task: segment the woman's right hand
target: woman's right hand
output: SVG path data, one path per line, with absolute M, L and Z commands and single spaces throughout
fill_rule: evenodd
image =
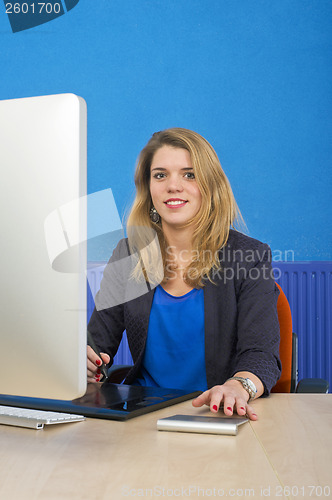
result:
M 99 382 L 102 376 L 99 366 L 100 367 L 103 361 L 107 365 L 110 361 L 110 356 L 105 353 L 100 353 L 101 359 L 90 346 L 87 346 L 87 382 L 93 382 L 91 383 Z

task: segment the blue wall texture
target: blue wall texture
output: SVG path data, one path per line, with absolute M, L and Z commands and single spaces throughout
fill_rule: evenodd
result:
M 110 186 L 121 217 L 127 213 L 134 195 L 133 172 L 137 155 L 154 131 L 173 126 L 192 128 L 206 137 L 215 148 L 231 184 L 251 235 L 269 243 L 277 260 L 331 260 L 331 189 L 332 125 L 331 100 L 332 4 L 329 0 L 171 0 L 80 0 L 72 10 L 46 24 L 13 34 L 4 5 L 0 4 L 0 99 L 69 92 L 74 92 L 86 99 L 88 107 L 88 184 L 90 193 Z M 96 260 L 107 257 L 95 255 Z

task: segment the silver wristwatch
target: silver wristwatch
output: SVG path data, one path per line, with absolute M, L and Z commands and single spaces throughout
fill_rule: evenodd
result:
M 246 378 L 234 376 L 230 378 L 226 381 L 231 380 L 238 380 L 242 385 L 244 389 L 248 392 L 249 396 L 249 401 L 255 397 L 257 392 L 257 389 L 254 383 L 248 378 Z

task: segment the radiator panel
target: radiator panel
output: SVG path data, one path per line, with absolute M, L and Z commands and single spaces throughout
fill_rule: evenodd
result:
M 273 262 L 276 280 L 283 289 L 289 301 L 292 313 L 293 325 L 293 331 L 298 332 L 299 342 L 299 379 L 306 378 L 323 378 L 329 381 L 331 392 L 332 377 L 332 262 L 312 261 L 314 262 Z

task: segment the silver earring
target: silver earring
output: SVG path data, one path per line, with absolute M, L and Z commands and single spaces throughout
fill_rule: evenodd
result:
M 151 221 L 157 224 L 160 222 L 160 216 L 155 207 L 152 207 L 150 210 L 150 217 Z

